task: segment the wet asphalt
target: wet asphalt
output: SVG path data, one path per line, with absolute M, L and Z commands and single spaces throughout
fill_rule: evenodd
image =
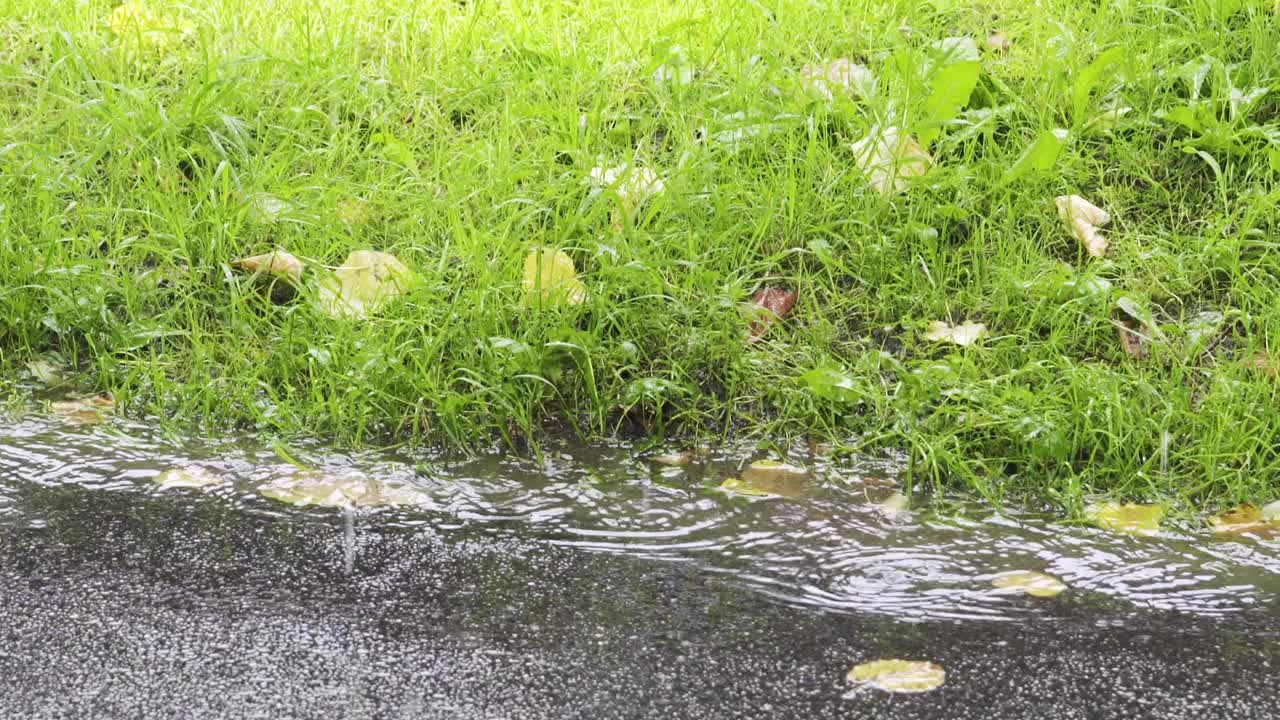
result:
M 1274 607 L 1214 617 L 1181 615 L 1065 593 L 1043 615 L 1014 622 L 903 622 L 888 616 L 833 612 L 781 602 L 694 564 L 587 551 L 515 524 L 441 529 L 430 524 L 392 526 L 379 517 L 357 518 L 354 545 L 345 544 L 342 517 L 332 513 L 257 514 L 213 503 L 60 487 L 18 499 L 30 512 L 0 524 L 0 715 L 6 718 L 482 718 L 538 719 L 705 718 L 983 718 L 1280 718 L 1280 628 Z M 892 695 L 870 689 L 852 690 L 844 675 L 854 663 L 886 657 L 933 660 L 947 669 L 945 686 L 920 695 Z

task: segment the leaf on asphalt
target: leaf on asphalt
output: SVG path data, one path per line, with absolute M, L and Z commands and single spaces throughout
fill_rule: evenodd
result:
M 829 101 L 834 100 L 837 92 L 843 95 L 853 94 L 863 98 L 871 97 L 875 93 L 876 79 L 869 69 L 863 65 L 854 63 L 849 58 L 840 58 L 825 64 L 813 64 L 804 66 L 799 73 L 801 83 L 809 93 Z
M 68 422 L 79 425 L 98 424 L 104 422 L 113 410 L 115 405 L 114 397 L 109 393 L 102 394 L 51 403 L 50 407 L 56 413 L 64 417 Z
M 359 250 L 349 254 L 344 264 L 322 278 L 317 295 L 317 304 L 323 312 L 334 318 L 365 318 L 381 309 L 386 303 L 405 292 L 413 279 L 413 272 L 390 253 L 366 250 Z
M 852 682 L 869 685 L 885 691 L 897 693 L 915 693 L 929 691 L 941 686 L 945 681 L 945 671 L 940 665 L 926 661 L 887 659 L 868 662 L 855 666 L 848 672 L 847 679 Z
M 380 481 L 355 472 L 339 475 L 332 475 L 317 471 L 304 471 L 293 475 L 277 478 L 259 487 L 258 492 L 261 496 L 284 503 L 297 506 L 342 507 L 368 507 L 422 505 L 430 502 L 430 495 L 425 492 L 401 483 Z
M 523 265 L 522 284 L 524 295 L 523 303 L 524 307 L 545 306 L 553 307 L 561 304 L 576 305 L 583 303 L 587 296 L 586 288 L 579 279 L 572 258 L 562 250 L 544 247 L 533 247 L 527 255 Z
M 296 284 L 300 282 L 303 268 L 302 261 L 287 251 L 278 248 L 272 252 L 265 254 L 236 259 L 231 262 L 231 267 L 253 273 L 287 279 Z
M 1099 233 L 1098 228 L 1109 223 L 1111 218 L 1108 213 L 1078 195 L 1058 196 L 1055 201 L 1059 216 L 1072 235 L 1091 257 L 1101 257 L 1105 255 L 1108 245 L 1106 238 Z
M 998 588 L 1015 590 L 1036 597 L 1054 597 L 1069 587 L 1057 578 L 1050 575 L 1033 571 L 1020 570 L 1003 573 L 993 578 L 991 584 Z
M 915 179 L 925 175 L 934 163 L 928 152 L 909 135 L 895 127 L 880 128 L 873 127 L 870 134 L 852 145 L 856 163 L 876 191 L 886 197 L 906 190 Z
M 1154 535 L 1159 531 L 1160 523 L 1165 509 L 1160 505 L 1124 504 L 1112 502 L 1088 505 L 1085 512 L 1086 517 L 1099 527 L 1112 531 L 1136 535 Z
M 168 469 L 154 477 L 152 481 L 164 489 L 181 488 L 199 489 L 222 483 L 223 479 L 202 466 L 192 465 L 181 467 L 176 467 Z
M 757 292 L 752 299 L 750 308 L 755 311 L 756 319 L 750 326 L 750 333 L 749 342 L 753 342 L 761 338 L 774 324 L 787 316 L 793 308 L 797 299 L 797 293 L 779 288 L 766 288 Z
M 985 335 L 987 327 L 983 323 L 969 323 L 952 326 L 942 321 L 933 321 L 922 335 L 924 339 L 934 342 L 949 342 L 963 346 L 971 345 Z

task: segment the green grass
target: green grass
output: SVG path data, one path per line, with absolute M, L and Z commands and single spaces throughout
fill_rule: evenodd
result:
M 349 442 L 528 443 L 548 433 L 832 438 L 850 448 L 907 450 L 914 480 L 1000 499 L 1021 494 L 1076 508 L 1086 495 L 1222 502 L 1274 499 L 1280 470 L 1277 380 L 1250 364 L 1280 332 L 1280 248 L 1275 239 L 1280 181 L 1280 91 L 1249 99 L 1250 88 L 1280 88 L 1280 26 L 1269 2 L 862 2 L 613 0 L 609 2 L 202 0 L 146 5 L 192 31 L 165 50 L 128 52 L 105 25 L 112 1 L 0 0 L 0 361 L 13 393 L 32 386 L 25 363 L 51 357 L 117 397 L 124 412 L 192 429 L 324 434 Z M 275 306 L 230 261 L 278 247 L 330 267 L 362 247 L 392 252 L 421 277 L 408 294 L 368 321 L 335 320 L 316 310 L 305 287 L 297 301 Z M 889 200 L 870 189 L 850 147 L 875 125 L 896 124 L 928 139 L 937 168 Z M 984 52 L 978 86 L 955 114 L 939 108 L 923 70 L 930 44 L 952 36 L 984 40 L 998 29 L 1013 43 L 1009 53 Z M 563 248 L 574 258 L 590 296 L 580 307 L 522 309 L 520 267 L 533 245 Z M 616 200 L 590 190 L 590 169 L 629 161 L 656 170 L 666 188 L 619 228 Z M 847 55 L 881 78 L 876 96 L 828 103 L 802 92 L 798 69 Z M 1106 259 L 1086 259 L 1054 214 L 1054 196 L 1076 192 L 1113 213 Z M 766 283 L 798 292 L 796 311 L 751 345 L 740 305 Z M 1051 169 L 1007 179 L 1005 172 L 1038 135 L 1058 127 L 1073 131 Z M 1126 356 L 1116 336 L 1122 306 L 1147 315 L 1160 334 L 1143 360 Z M 919 337 L 931 320 L 985 322 L 990 334 L 972 347 L 938 346 Z M 1219 332 L 1193 348 L 1188 322 L 1204 310 L 1224 313 Z M 660 64 L 682 56 L 694 73 L 688 84 L 655 81 Z M 250 208 L 261 192 L 289 203 L 274 223 Z M 1086 124 L 1113 106 L 1132 107 L 1110 134 Z M 814 367 L 843 372 L 843 389 L 804 381 Z M 755 127 L 736 145 L 721 140 L 745 123 Z

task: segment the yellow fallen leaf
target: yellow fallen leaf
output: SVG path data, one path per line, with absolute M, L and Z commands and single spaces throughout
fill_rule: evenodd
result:
M 1060 219 L 1065 223 L 1072 235 L 1084 248 L 1090 257 L 1101 257 L 1105 255 L 1108 245 L 1107 239 L 1098 232 L 1098 227 L 1108 224 L 1112 218 L 1108 213 L 1078 195 L 1058 196 L 1055 201 Z
M 867 177 L 871 185 L 883 196 L 888 196 L 905 190 L 915 178 L 925 175 L 934 163 L 928 152 L 917 143 L 915 139 L 895 127 L 881 128 L 873 127 L 869 136 L 851 145 L 858 166 Z
M 873 506 L 881 515 L 888 519 L 893 520 L 901 519 L 907 516 L 909 512 L 909 498 L 905 495 L 899 492 L 894 492 L 873 505 Z
M 576 305 L 583 303 L 587 296 L 586 288 L 578 278 L 572 258 L 565 252 L 552 248 L 534 247 L 525 258 L 522 279 L 525 306 L 533 306 L 540 302 L 545 305 L 555 306 L 561 303 Z
M 1280 501 L 1276 501 L 1266 505 L 1261 509 L 1260 513 L 1263 519 L 1269 522 L 1275 522 L 1280 523 Z
M 694 460 L 694 454 L 688 450 L 676 453 L 666 453 L 650 456 L 651 461 L 662 465 L 673 466 L 681 466 L 691 464 Z
M 289 279 L 295 284 L 300 282 L 303 265 L 302 261 L 287 251 L 279 248 L 270 253 L 236 259 L 231 262 L 231 266 L 248 272 L 285 278 Z
M 107 18 L 107 26 L 119 41 L 121 47 L 131 54 L 143 49 L 163 50 L 169 47 L 172 36 L 189 34 L 192 30 L 189 24 L 154 15 L 142 2 L 130 1 L 117 6 Z
M 777 495 L 767 489 L 759 488 L 752 484 L 747 482 L 740 478 L 729 478 L 721 482 L 720 489 L 726 491 L 736 494 L 752 497 L 768 497 Z
M 834 89 L 845 93 L 853 92 L 865 98 L 874 92 L 876 81 L 870 70 L 861 64 L 856 64 L 847 58 L 839 58 L 826 64 L 806 65 L 800 71 L 801 82 L 807 90 L 829 101 L 834 100 L 835 96 Z
M 1042 573 L 1031 571 L 1011 571 L 997 576 L 991 580 L 993 586 L 1004 589 L 1015 589 L 1036 597 L 1053 597 L 1067 589 L 1067 585 L 1055 577 Z
M 1264 510 L 1252 505 L 1245 504 L 1233 508 L 1210 518 L 1210 524 L 1214 534 L 1227 536 L 1250 535 L 1261 537 L 1271 537 L 1280 534 L 1280 519 L 1274 512 L 1271 518 L 1264 515 Z
M 986 326 L 981 323 L 968 323 L 954 326 L 942 321 L 935 321 L 930 324 L 928 329 L 923 335 L 924 339 L 935 342 L 950 342 L 963 346 L 971 345 L 983 336 L 986 331 Z
M 376 312 L 388 302 L 406 291 L 413 278 L 412 271 L 391 254 L 375 251 L 361 250 L 350 253 L 343 265 L 335 269 L 332 274 L 321 281 L 317 298 L 320 309 L 332 317 L 339 318 L 343 317 L 364 318 Z
M 882 690 L 898 693 L 915 693 L 929 691 L 941 686 L 945 681 L 945 671 L 940 665 L 926 661 L 888 659 L 868 662 L 853 667 L 846 676 L 849 681 L 869 684 Z
M 1160 523 L 1165 509 L 1159 505 L 1125 504 L 1107 502 L 1099 504 L 1092 504 L 1086 508 L 1086 516 L 1098 526 L 1109 530 L 1136 535 L 1152 535 L 1158 532 Z

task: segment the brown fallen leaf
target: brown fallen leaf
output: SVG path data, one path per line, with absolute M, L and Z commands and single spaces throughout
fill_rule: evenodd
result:
M 295 284 L 300 283 L 303 266 L 302 261 L 287 251 L 279 248 L 270 253 L 233 260 L 230 266 L 244 271 L 288 279 Z
M 753 342 L 758 340 L 776 323 L 788 315 L 794 307 L 797 299 L 797 293 L 788 290 L 777 288 L 765 288 L 756 293 L 751 302 L 755 306 L 763 309 L 758 312 L 756 321 L 751 324 L 750 329 L 751 335 L 748 341 Z
M 1250 356 L 1246 361 L 1246 367 L 1253 370 L 1260 372 L 1270 377 L 1276 377 L 1277 373 L 1276 369 L 1269 355 L 1266 351 L 1257 351 Z
M 106 416 L 114 409 L 115 402 L 112 393 L 104 393 L 95 396 L 91 396 L 50 403 L 51 409 L 73 424 L 81 425 L 102 423 L 106 420 Z
M 1124 318 L 1117 326 L 1117 330 L 1122 349 L 1129 358 L 1140 359 L 1147 357 L 1146 339 L 1151 336 L 1149 330 L 1135 320 Z

